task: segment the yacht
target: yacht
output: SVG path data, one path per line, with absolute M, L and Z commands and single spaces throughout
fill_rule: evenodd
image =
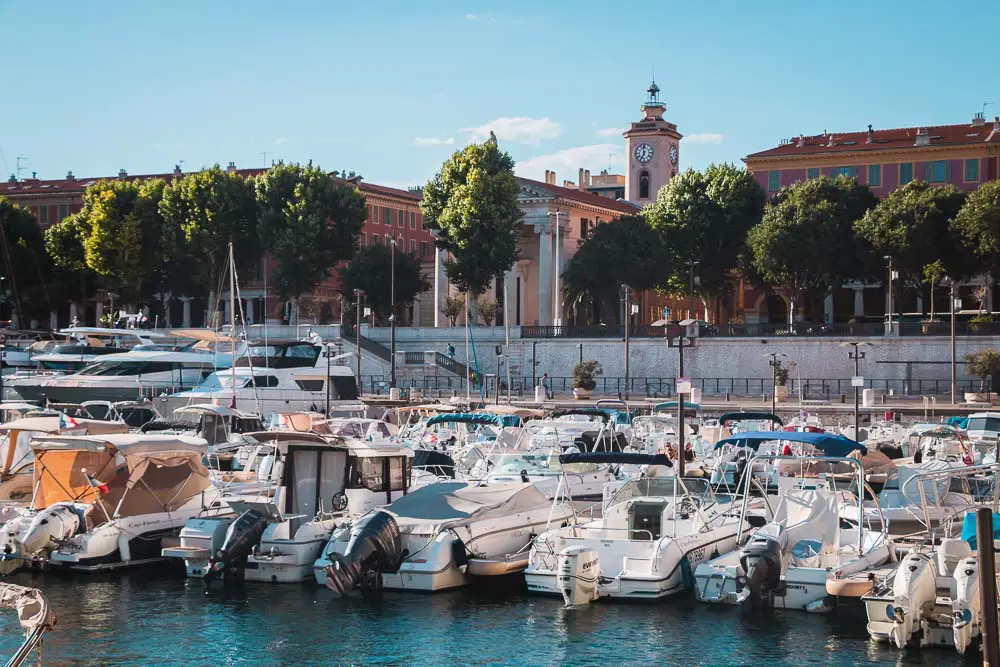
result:
M 65 329 L 59 330 L 58 334 L 67 337 L 71 342 L 57 344 L 41 353 L 33 354 L 32 361 L 39 369 L 58 372 L 69 372 L 79 370 L 91 362 L 103 356 L 124 352 L 137 345 L 153 345 L 156 339 L 164 338 L 163 334 L 144 330 L 91 327 L 70 327 Z
M 573 511 L 569 503 L 549 501 L 532 483 L 520 483 L 477 486 L 461 482 L 441 482 L 423 487 L 399 498 L 383 509 L 379 509 L 337 529 L 314 566 L 316 581 L 345 596 L 355 586 L 372 589 L 384 588 L 431 592 L 466 586 L 472 577 L 501 575 L 521 571 L 527 562 L 527 549 L 533 534 L 568 521 Z
M 911 426 L 900 444 L 903 456 L 911 457 L 915 463 L 935 459 L 959 464 L 963 463 L 971 465 L 982 460 L 982 454 L 974 449 L 965 432 L 953 426 L 939 423 L 919 423 Z

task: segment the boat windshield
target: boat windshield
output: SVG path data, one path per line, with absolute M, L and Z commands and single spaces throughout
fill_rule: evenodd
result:
M 693 495 L 707 499 L 711 497 L 711 490 L 708 479 L 685 478 L 682 485 L 674 475 L 669 477 L 642 477 L 634 479 L 625 484 L 614 496 L 608 505 L 619 504 L 631 499 L 645 497 L 652 497 L 671 498 L 675 496 Z
M 493 470 L 494 474 L 516 475 L 524 471 L 529 475 L 559 475 L 561 468 L 558 459 L 558 453 L 509 453 L 501 456 Z
M 973 431 L 1000 432 L 1000 417 L 970 417 L 967 424 L 966 431 Z
M 227 388 L 241 388 L 246 386 L 251 378 L 237 376 L 234 378 L 231 373 L 225 372 L 223 373 L 213 373 L 209 375 L 198 385 L 197 390 L 209 390 Z
M 108 377 L 113 376 L 134 376 L 147 374 L 174 371 L 174 365 L 167 362 L 127 361 L 114 361 L 106 360 L 92 363 L 77 371 L 79 375 Z

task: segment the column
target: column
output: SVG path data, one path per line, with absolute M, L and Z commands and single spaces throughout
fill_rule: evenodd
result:
M 49 328 L 52 332 L 58 330 L 58 316 L 56 312 L 52 311 L 50 314 Z
M 919 313 L 923 313 L 923 299 L 922 295 L 918 294 L 916 298 L 916 311 Z
M 244 313 L 245 317 L 245 321 L 247 325 L 254 323 L 254 319 L 255 315 L 254 310 L 254 297 L 246 298 Z
M 864 315 L 864 287 L 853 287 L 854 295 L 854 317 L 860 317 Z
M 437 328 L 446 326 L 447 320 L 443 313 L 444 301 L 447 294 L 448 285 L 445 270 L 445 260 L 444 251 L 440 248 L 435 248 L 434 289 L 434 321 L 433 326 Z
M 552 326 L 552 239 L 551 228 L 547 222 L 536 226 L 539 234 L 538 290 L 539 297 L 538 302 L 538 326 Z
M 824 322 L 829 324 L 833 322 L 834 316 L 834 300 L 832 292 L 826 296 L 824 300 Z
M 192 326 L 191 321 L 191 305 L 192 297 L 181 297 L 182 305 L 182 328 L 189 328 Z
M 102 326 L 101 320 L 103 316 L 103 302 L 98 299 L 95 304 L 95 326 L 99 327 Z M 13 324 L 14 328 L 17 328 L 17 324 Z
M 412 326 L 421 326 L 422 324 L 420 320 L 420 298 L 418 297 L 413 300 L 412 305 L 412 316 L 410 324 Z
M 224 310 L 223 325 L 229 325 L 232 321 L 232 314 L 230 305 L 230 301 L 227 294 L 224 301 Z
M 516 286 L 515 274 L 512 266 L 512 268 L 504 273 L 503 280 L 503 288 L 504 292 L 503 296 L 504 302 L 503 321 L 505 325 L 511 325 L 518 321 L 515 309 L 517 305 L 517 300 L 515 292 Z
M 69 303 L 69 318 L 70 326 L 78 326 L 78 317 L 77 304 L 74 300 Z

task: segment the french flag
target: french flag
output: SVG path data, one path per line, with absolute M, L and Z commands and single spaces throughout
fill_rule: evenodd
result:
M 97 489 L 100 494 L 105 495 L 109 492 L 109 488 L 107 484 L 101 482 L 84 469 L 83 471 L 91 488 Z
M 80 425 L 79 421 L 68 415 L 64 413 L 60 413 L 59 428 L 61 430 L 68 430 L 78 428 Z

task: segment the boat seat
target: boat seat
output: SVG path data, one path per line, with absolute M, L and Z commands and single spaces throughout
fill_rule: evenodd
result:
M 661 536 L 662 528 L 662 518 L 666 503 L 662 501 L 639 501 L 631 503 L 628 512 L 629 540 L 657 540 Z
M 812 568 L 817 568 L 822 566 L 822 557 L 823 541 L 814 539 L 800 539 L 791 549 L 789 561 L 789 566 Z
M 938 576 L 945 577 L 951 577 L 958 563 L 964 558 L 973 554 L 972 548 L 967 541 L 959 538 L 944 538 L 941 542 L 937 550 L 937 564 Z

